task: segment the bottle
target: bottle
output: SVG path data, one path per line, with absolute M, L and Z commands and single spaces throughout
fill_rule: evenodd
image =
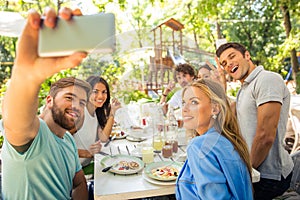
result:
M 167 129 L 166 133 L 165 138 L 166 143 L 172 144 L 174 154 L 175 153 L 177 153 L 178 149 L 178 123 L 175 116 L 174 109 L 173 107 L 170 107 L 168 112 L 167 119 Z
M 152 119 L 153 127 L 153 147 L 155 152 L 161 152 L 164 142 L 164 130 L 165 132 L 164 125 L 164 117 L 162 109 L 162 106 L 158 104 L 154 104 L 156 105 L 153 105 L 152 111 L 154 111 Z
M 168 113 L 167 117 L 168 125 L 168 131 L 173 132 L 175 134 L 177 133 L 178 125 L 178 123 L 175 116 L 174 109 L 173 107 L 170 107 Z

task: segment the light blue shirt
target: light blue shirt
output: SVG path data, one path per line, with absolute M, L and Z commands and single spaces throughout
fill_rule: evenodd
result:
M 213 200 L 222 199 L 222 200 L 229 199 L 249 200 L 253 199 L 252 192 L 252 184 L 248 170 L 245 164 L 229 140 L 222 136 L 213 128 L 210 128 L 206 134 L 193 138 L 187 149 L 187 159 L 178 177 L 176 184 L 176 200 L 188 200 L 201 199 L 206 200 L 215 199 Z
M 70 199 L 75 173 L 82 169 L 78 157 L 77 149 L 73 137 L 67 132 L 62 139 L 51 132 L 46 123 L 40 119 L 40 128 L 38 133 L 28 150 L 22 154 L 18 153 L 9 143 L 5 138 L 2 150 L 2 191 L 3 199 L 16 200 L 26 200 L 45 199 L 49 200 L 54 199 Z

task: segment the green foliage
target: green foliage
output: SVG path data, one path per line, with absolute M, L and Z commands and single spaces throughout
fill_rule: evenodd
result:
M 150 96 L 147 96 L 144 92 L 137 90 L 131 90 L 133 91 L 127 90 L 128 91 L 123 90 L 123 91 L 118 92 L 117 98 L 124 102 L 126 104 L 128 104 L 132 101 L 137 102 L 138 100 L 145 99 L 150 100 L 152 99 L 148 97 Z
M 249 1 L 243 0 L 239 0 L 235 2 L 232 8 L 228 13 L 223 15 L 224 19 L 227 19 L 222 22 L 222 29 L 228 41 L 232 41 L 239 42 L 245 45 L 249 50 L 252 56 L 252 58 L 260 64 L 264 64 L 268 61 L 267 57 L 272 57 L 278 54 L 278 46 L 284 42 L 285 37 L 284 33 L 284 29 L 281 25 L 280 13 L 279 13 L 274 4 L 269 1 L 255 1 L 249 4 Z M 271 65 L 265 65 L 266 68 L 271 70 L 276 71 Z M 245 5 L 241 9 L 241 5 Z
M 78 70 L 78 74 L 80 74 L 83 79 L 86 79 L 88 76 L 93 75 L 101 76 L 102 77 L 109 83 L 110 87 L 111 87 L 118 82 L 119 76 L 121 76 L 124 72 L 125 71 L 124 62 L 121 58 L 115 57 L 113 57 L 107 60 L 103 59 L 100 58 L 102 57 L 91 55 L 83 62 L 81 67 Z
M 228 96 L 235 97 L 237 96 L 237 92 L 239 91 L 240 87 L 235 87 L 237 88 L 231 88 L 226 91 Z
M 4 139 L 3 135 L 0 135 L 0 148 L 2 148 L 3 143 Z
M 300 50 L 300 1 L 296 0 L 271 0 L 267 1 L 261 0 L 254 1 L 244 0 L 200 0 L 196 1 L 192 0 L 181 1 L 161 0 L 140 1 L 138 0 L 127 1 L 123 0 L 93 0 L 94 5 L 98 7 L 99 12 L 113 12 L 116 16 L 116 28 L 118 36 L 132 31 L 135 36 L 133 40 L 124 42 L 127 38 L 120 42 L 128 43 L 125 49 L 131 51 L 135 48 L 144 48 L 153 45 L 152 33 L 147 30 L 172 17 L 178 20 L 184 25 L 183 34 L 184 38 L 191 38 L 196 45 L 196 48 L 215 53 L 215 42 L 218 37 L 216 22 L 220 23 L 222 35 L 229 41 L 241 42 L 249 49 L 253 59 L 260 62 L 267 69 L 280 73 L 284 76 L 288 73 L 283 67 L 282 61 L 289 56 L 292 49 Z M 52 82 L 62 76 L 67 76 L 75 74 L 83 79 L 90 75 L 100 75 L 104 77 L 115 91 L 119 84 L 119 79 L 125 71 L 125 66 L 129 66 L 133 68 L 132 79 L 140 80 L 141 75 L 141 71 L 139 67 L 134 61 L 141 58 L 130 59 L 130 55 L 119 55 L 125 52 L 124 50 L 115 53 L 111 58 L 107 60 L 96 58 L 89 58 L 76 70 L 66 71 L 56 77 L 52 77 L 44 83 L 41 89 L 40 98 L 45 97 Z M 56 8 L 69 5 L 71 1 L 61 1 L 44 0 L 33 3 L 29 3 L 25 1 L 20 1 L 16 3 L 12 1 L 7 1 L 0 3 L 0 9 L 8 11 L 16 11 L 25 15 L 25 11 L 31 8 L 36 9 L 41 12 L 46 6 L 51 6 Z M 1 63 L 9 61 L 12 62 L 15 57 L 15 48 L 16 38 L 12 38 L 0 37 Z M 289 38 L 286 38 L 283 20 L 283 15 L 280 9 L 281 5 L 287 5 L 291 18 L 292 28 Z M 6 89 L 5 83 L 10 76 L 12 65 L 8 65 L 0 64 L 1 97 Z M 189 54 L 188 59 L 192 60 L 193 57 L 201 61 L 207 59 L 196 54 Z M 158 12 L 154 15 L 149 10 L 154 7 Z M 145 67 L 144 73 L 146 77 L 149 68 Z M 172 34 L 167 34 L 168 39 L 172 39 Z M 186 44 L 191 47 L 191 40 Z M 146 66 L 149 60 L 144 60 Z M 108 9 L 113 7 L 113 11 Z
M 11 70 L 12 68 L 15 55 L 16 38 L 12 38 L 1 36 L 0 37 L 0 83 L 3 83 L 5 79 L 7 79 L 11 74 Z

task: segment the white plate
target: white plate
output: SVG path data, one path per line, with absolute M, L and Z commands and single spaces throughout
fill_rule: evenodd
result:
M 151 163 L 145 167 L 144 171 L 146 175 L 150 178 L 160 181 L 172 181 L 176 180 L 182 167 L 182 163 L 170 161 L 163 161 L 161 162 L 157 162 Z M 177 176 L 165 177 L 159 177 L 152 174 L 152 170 L 160 168 L 165 166 L 177 168 L 178 172 Z
M 130 135 L 127 135 L 126 139 L 129 141 L 135 142 L 139 142 L 143 141 L 147 139 L 146 137 L 134 137 Z
M 161 181 L 150 178 L 143 172 L 142 175 L 143 178 L 147 181 L 153 184 L 160 185 L 174 185 L 176 184 L 176 180 L 172 181 Z
M 114 156 L 107 156 L 103 158 L 100 162 L 100 163 L 104 168 L 112 165 L 114 166 L 108 171 L 118 174 L 132 174 L 136 173 L 140 171 L 144 168 L 144 164 L 142 160 L 138 158 L 133 156 L 121 155 L 118 155 Z M 130 162 L 134 161 L 135 162 L 139 164 L 138 168 L 134 169 L 121 169 L 121 164 L 119 164 L 121 161 Z

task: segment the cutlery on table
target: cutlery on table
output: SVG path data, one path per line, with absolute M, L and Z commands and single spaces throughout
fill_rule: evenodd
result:
M 118 165 L 118 161 L 117 163 L 113 163 L 115 164 L 109 166 L 102 169 L 102 172 L 106 172 L 110 170 L 112 168 Z
M 130 154 L 130 152 L 127 145 L 126 144 L 126 149 L 128 153 L 129 156 Z
M 108 156 L 109 154 L 102 151 L 101 151 L 98 153 L 104 156 Z
M 185 153 L 186 152 L 183 148 L 182 146 L 178 146 L 181 151 Z
M 157 154 L 161 161 L 164 161 L 159 153 L 157 153 Z
M 113 141 L 116 137 L 116 135 L 111 136 L 113 137 L 109 137 L 109 139 L 104 145 L 104 147 L 107 147 L 111 141 Z
M 110 154 L 112 157 L 112 150 L 111 145 L 109 149 L 110 150 Z
M 120 147 L 118 145 L 117 147 L 119 154 L 121 154 Z

